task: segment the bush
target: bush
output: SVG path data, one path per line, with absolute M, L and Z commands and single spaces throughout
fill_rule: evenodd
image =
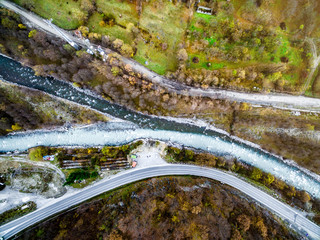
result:
M 31 30 L 28 35 L 29 38 L 32 38 L 36 35 L 37 31 L 38 30 L 33 29 L 35 30 Z

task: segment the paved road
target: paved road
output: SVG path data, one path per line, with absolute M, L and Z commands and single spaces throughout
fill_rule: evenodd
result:
M 12 237 L 21 231 L 53 215 L 63 211 L 69 208 L 93 197 L 126 184 L 148 178 L 160 176 L 173 175 L 190 175 L 209 178 L 229 185 L 241 191 L 268 208 L 282 218 L 287 220 L 301 228 L 307 232 L 315 239 L 320 239 L 320 227 L 315 224 L 300 214 L 300 213 L 289 206 L 279 201 L 262 191 L 245 182 L 234 176 L 215 169 L 201 167 L 189 165 L 171 165 L 157 166 L 135 170 L 128 170 L 107 180 L 104 180 L 96 185 L 90 186 L 75 195 L 63 199 L 51 205 L 31 213 L 25 216 L 11 222 L 0 227 L 0 233 L 2 233 L 2 237 L 5 239 Z
M 260 94 L 239 92 L 227 90 L 215 89 L 214 88 L 206 89 L 196 88 L 184 85 L 184 84 L 167 79 L 155 73 L 133 60 L 122 57 L 123 62 L 131 65 L 134 70 L 144 75 L 155 84 L 161 85 L 170 91 L 189 96 L 203 96 L 218 99 L 224 99 L 241 102 L 247 102 L 253 104 L 269 106 L 297 111 L 311 111 L 320 112 L 320 99 L 308 98 L 308 97 L 278 94 Z M 7 8 L 12 10 L 21 15 L 38 27 L 47 32 L 55 35 L 61 38 L 62 36 L 55 28 L 50 27 L 48 23 L 38 16 L 25 10 L 24 8 L 18 7 L 12 3 L 4 0 L 0 0 L 0 4 Z M 87 45 L 80 39 L 73 36 L 68 32 L 61 29 L 59 31 L 64 33 L 69 38 L 83 47 L 87 47 Z M 108 53 L 112 53 L 111 49 L 103 49 Z

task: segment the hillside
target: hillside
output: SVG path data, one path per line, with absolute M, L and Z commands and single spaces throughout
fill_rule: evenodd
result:
M 271 213 L 257 205 L 238 191 L 232 188 L 213 181 L 188 177 L 168 178 L 156 178 L 133 184 L 101 196 L 89 202 L 82 204 L 78 207 L 60 215 L 41 224 L 20 236 L 20 239 L 243 239 L 299 239 L 294 233 L 288 231 L 281 221 L 275 219 Z

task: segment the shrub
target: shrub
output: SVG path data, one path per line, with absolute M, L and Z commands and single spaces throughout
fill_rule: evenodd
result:
M 65 185 L 69 185 L 73 183 L 75 182 L 73 181 L 80 180 L 80 181 L 82 180 L 90 178 L 96 178 L 98 176 L 98 172 L 96 171 L 91 172 L 87 170 L 82 169 L 78 169 L 70 173 L 70 174 L 66 180 L 67 181 L 63 184 Z
M 33 29 L 35 30 L 31 30 L 28 35 L 29 38 L 32 38 L 36 35 L 37 31 L 38 30 Z

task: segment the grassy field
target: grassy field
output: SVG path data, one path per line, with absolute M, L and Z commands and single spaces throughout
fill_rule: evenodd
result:
M 214 6 L 214 15 L 209 15 L 198 13 L 187 8 L 186 4 L 152 0 L 142 3 L 142 10 L 139 16 L 135 2 L 115 0 L 95 0 L 95 12 L 89 13 L 83 9 L 83 0 L 12 0 L 17 3 L 32 10 L 44 18 L 53 18 L 54 23 L 65 29 L 74 29 L 82 25 L 88 26 L 90 31 L 120 39 L 136 49 L 134 59 L 159 74 L 164 74 L 169 71 L 174 72 L 178 68 L 177 52 L 180 47 L 185 47 L 188 53 L 187 68 L 196 69 L 218 70 L 222 68 L 232 69 L 245 68 L 250 66 L 255 67 L 261 64 L 281 64 L 285 61 L 289 70 L 283 72 L 284 80 L 289 88 L 297 90 L 302 83 L 304 78 L 303 71 L 308 68 L 308 61 L 302 55 L 308 54 L 302 46 L 303 39 L 307 36 L 315 37 L 320 35 L 320 31 L 317 27 L 320 22 L 320 18 L 317 14 L 320 10 L 320 3 L 314 0 L 310 0 L 308 4 L 303 4 L 297 0 L 293 0 L 289 5 L 284 1 L 278 0 L 262 1 L 261 5 L 252 0 L 232 0 L 231 2 L 219 1 Z M 232 56 L 235 52 L 244 48 L 246 52 L 244 58 L 234 59 L 238 56 Z M 213 48 L 219 49 L 220 53 L 219 57 L 210 57 L 209 53 Z M 139 33 L 130 32 L 128 27 L 133 25 L 139 29 Z M 237 41 L 232 34 L 240 29 L 242 33 Z M 195 47 L 195 45 L 202 45 L 203 41 L 207 42 L 205 47 Z M 199 62 L 192 62 L 196 56 Z M 266 50 L 270 44 L 276 45 Z M 320 85 L 315 81 L 314 88 Z M 261 31 L 256 29 L 261 27 Z
M 96 0 L 96 4 L 98 9 L 104 13 L 111 13 L 115 18 L 117 23 L 121 25 L 125 26 L 130 22 L 135 24 L 135 26 L 138 22 L 138 15 L 135 9 L 135 5 L 129 3 L 125 1 L 111 0 L 106 1 L 104 0 Z
M 182 5 L 175 5 L 169 2 L 161 3 L 157 1 L 151 1 L 143 6 L 143 10 L 140 17 L 138 16 L 135 5 L 127 2 L 114 0 L 108 1 L 97 0 L 96 5 L 99 12 L 96 12 L 90 16 L 86 25 L 89 27 L 90 31 L 118 38 L 129 44 L 134 45 L 138 49 L 133 59 L 146 66 L 150 69 L 160 74 L 164 74 L 168 71 L 175 71 L 178 63 L 176 56 L 177 47 L 178 43 L 182 42 L 184 37 L 184 33 L 187 27 L 187 9 Z M 138 25 L 142 32 L 142 37 L 134 39 L 132 34 L 126 29 L 129 23 L 133 23 L 136 27 Z M 113 25 L 100 26 L 99 22 L 103 20 L 106 15 L 110 16 L 115 19 Z M 160 43 L 167 43 L 167 49 L 162 50 Z
M 31 6 L 31 9 L 37 14 L 47 19 L 53 18 L 53 23 L 65 29 L 74 29 L 78 27 L 83 23 L 81 22 L 88 14 L 80 9 L 80 1 L 75 1 L 71 0 L 67 1 L 63 0 L 31 0 L 33 1 L 27 0 L 14 0 L 14 2 L 22 6 Z
M 165 74 L 168 69 L 173 70 L 176 66 L 176 61 L 174 56 L 170 55 L 169 56 L 159 51 L 155 48 L 141 41 L 141 42 L 138 43 L 137 48 L 138 50 L 136 54 L 133 58 L 138 62 L 159 74 Z
M 112 36 L 119 39 L 123 40 L 124 42 L 129 44 L 132 43 L 133 39 L 129 32 L 124 28 L 118 25 L 109 26 L 109 25 L 104 26 L 100 26 L 99 23 L 99 22 L 103 20 L 103 18 L 100 14 L 96 12 L 90 17 L 87 24 L 86 24 L 89 28 L 90 32 L 94 32 L 99 33 L 103 35 L 107 35 Z
M 135 59 L 139 62 L 143 64 L 145 63 L 145 58 L 149 63 L 148 67 L 158 73 L 163 74 L 167 71 L 175 71 L 177 64 L 176 52 L 178 44 L 183 41 L 184 32 L 187 27 L 187 9 L 181 5 L 174 5 L 172 2 L 164 3 L 160 6 L 156 6 L 157 1 L 152 1 L 151 3 L 145 6 L 141 15 L 139 23 L 140 28 L 148 32 L 153 37 L 147 44 L 143 41 L 140 41 L 138 45 L 138 50 Z M 160 46 L 155 46 L 157 41 L 167 43 L 168 47 L 166 50 L 162 50 Z

